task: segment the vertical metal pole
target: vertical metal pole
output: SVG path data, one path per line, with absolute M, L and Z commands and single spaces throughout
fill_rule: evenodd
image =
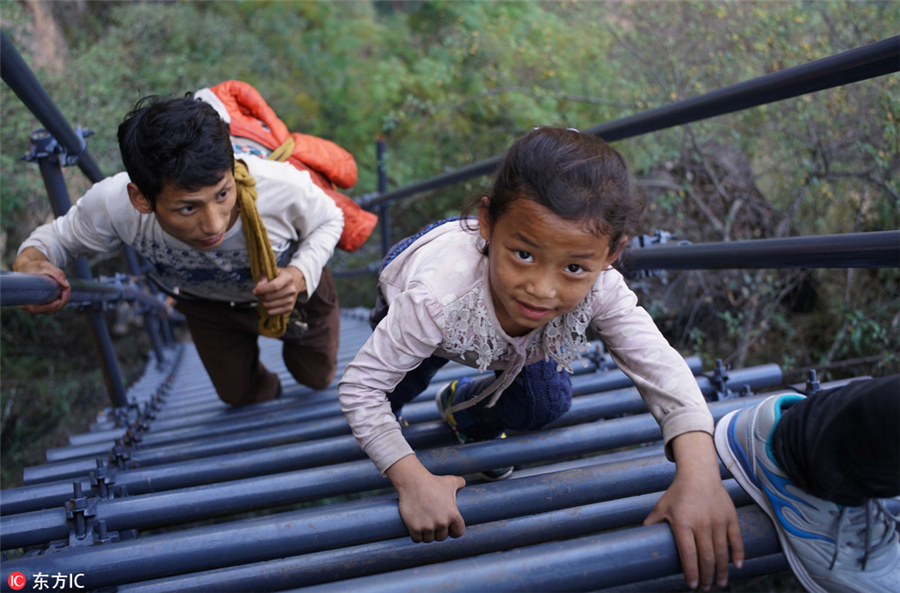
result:
M 378 179 L 378 193 L 382 195 L 387 192 L 387 180 L 385 155 L 386 151 L 386 144 L 384 138 L 380 136 L 376 138 L 376 148 Z M 391 239 L 389 213 L 389 202 L 382 202 L 379 206 L 379 216 L 381 224 L 381 237 L 382 257 L 386 256 L 392 244 Z
M 167 345 L 171 345 L 175 343 L 175 337 L 169 319 L 163 319 L 160 323 L 161 328 L 164 340 Z
M 41 84 L 4 32 L 0 29 L 0 76 L 26 106 L 64 149 L 68 155 L 76 155 L 79 168 L 95 183 L 104 177 L 90 154 L 86 149 L 83 136 L 73 130 Z
M 76 164 L 92 182 L 97 183 L 106 177 L 85 147 L 84 137 L 80 130 L 75 132 L 4 32 L 0 31 L 0 76 L 61 146 L 65 155 L 77 155 Z M 168 322 L 157 319 L 151 321 L 152 312 L 145 314 L 146 327 L 157 357 L 158 364 L 162 364 L 163 360 L 162 344 L 159 335 L 159 325 L 164 325 L 167 330 Z M 141 273 L 137 257 L 131 246 L 124 245 L 123 250 L 129 265 L 129 272 L 138 278 Z M 66 164 L 73 164 L 68 159 Z M 170 330 L 166 335 L 171 335 Z
M 160 336 L 160 327 L 164 322 L 155 311 L 150 310 L 145 312 L 143 316 L 145 323 L 145 328 L 151 341 L 151 344 L 157 360 L 157 367 L 161 368 L 165 360 L 165 352 L 163 342 Z M 136 253 L 133 248 L 127 245 L 123 245 L 123 251 L 125 255 L 129 271 L 134 277 L 140 277 L 141 271 L 141 267 Z
M 90 308 L 86 310 L 94 341 L 101 359 L 101 365 L 112 405 L 116 408 L 126 407 L 127 401 L 123 379 L 117 362 L 107 324 L 101 310 Z M 66 213 L 71 207 L 71 201 L 65 183 L 57 154 L 42 150 L 36 156 L 43 179 L 48 192 L 54 213 L 57 217 Z M 86 258 L 80 257 L 73 261 L 73 269 L 76 277 L 80 279 L 91 280 L 93 277 Z M 43 129 L 32 134 L 32 141 L 46 143 L 55 143 L 52 137 Z

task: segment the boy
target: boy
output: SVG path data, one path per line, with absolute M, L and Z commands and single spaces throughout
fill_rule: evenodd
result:
M 275 399 L 281 394 L 280 380 L 259 362 L 260 311 L 272 317 L 291 314 L 282 338 L 285 364 L 298 383 L 324 390 L 335 376 L 339 326 L 337 299 L 332 275 L 326 266 L 343 229 L 343 216 L 330 197 L 312 183 L 308 173 L 298 171 L 289 164 L 234 154 L 227 125 L 211 105 L 191 97 L 166 99 L 151 96 L 141 100 L 118 128 L 118 140 L 126 171 L 95 184 L 67 214 L 35 230 L 22 245 L 13 266 L 14 271 L 50 275 L 64 288 L 60 298 L 50 304 L 22 306 L 29 313 L 51 314 L 64 307 L 71 293 L 63 268 L 71 258 L 87 253 L 113 252 L 124 242 L 153 264 L 158 278 L 178 292 L 177 310 L 184 314 L 194 342 L 221 400 L 235 406 Z M 254 283 L 246 233 L 255 220 L 261 221 L 263 244 L 268 237 L 278 270 Z M 253 207 L 241 209 L 239 196 L 255 190 L 258 218 L 247 219 Z

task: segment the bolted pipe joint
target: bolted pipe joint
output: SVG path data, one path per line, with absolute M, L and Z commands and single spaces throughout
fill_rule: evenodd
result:
M 110 453 L 110 460 L 113 461 L 118 469 L 126 469 L 130 462 L 134 448 L 130 443 L 126 443 L 125 438 L 117 438 L 115 446 L 112 449 Z
M 110 487 L 115 484 L 115 476 L 118 471 L 116 467 L 109 467 L 109 461 L 105 458 L 100 457 L 96 459 L 97 468 L 89 472 L 89 477 L 95 492 L 97 492 L 100 498 L 105 499 L 115 497 Z
M 711 376 L 709 377 L 710 381 L 714 388 L 714 396 L 716 401 L 721 401 L 735 397 L 738 395 L 728 388 L 727 384 L 729 379 L 728 368 L 721 359 L 716 359 L 716 364 Z
M 821 385 L 817 378 L 817 374 L 815 369 L 810 369 L 808 373 L 808 378 L 807 378 L 805 391 L 807 396 L 811 395 L 821 390 Z
M 72 526 L 70 533 L 70 546 L 74 539 L 78 542 L 83 542 L 91 545 L 93 538 L 89 536 L 91 527 L 89 518 L 96 515 L 97 498 L 89 498 L 84 494 L 80 480 L 73 482 L 74 494 L 73 498 L 69 500 L 65 504 L 66 517 Z M 87 538 L 91 542 L 84 542 Z
M 65 166 L 76 165 L 87 147 L 85 139 L 94 134 L 92 130 L 84 129 L 78 125 L 74 133 L 79 142 L 79 146 L 77 152 L 70 152 L 65 145 L 59 143 L 49 131 L 43 128 L 36 129 L 29 136 L 29 151 L 20 159 L 30 162 L 36 162 L 42 159 L 48 159 L 52 162 Z

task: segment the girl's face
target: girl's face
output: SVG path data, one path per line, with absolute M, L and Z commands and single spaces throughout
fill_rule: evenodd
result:
M 516 199 L 492 226 L 488 220 L 486 201 L 479 210 L 479 223 L 481 236 L 490 243 L 489 256 L 489 279 L 493 304 L 502 329 L 510 336 L 520 336 L 546 324 L 555 317 L 568 313 L 584 300 L 600 272 L 606 269 L 615 261 L 625 244 L 610 254 L 609 236 L 598 237 L 584 230 L 581 224 L 561 218 L 547 208 L 527 199 Z

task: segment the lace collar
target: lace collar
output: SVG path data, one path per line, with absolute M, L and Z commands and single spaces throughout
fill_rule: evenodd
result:
M 565 369 L 569 374 L 573 372 L 572 365 L 576 360 L 587 366 L 582 355 L 587 353 L 590 348 L 586 335 L 586 330 L 591 321 L 591 310 L 590 303 L 594 297 L 596 288 L 592 288 L 584 300 L 568 313 L 553 319 L 539 330 L 536 337 L 528 346 L 528 356 L 537 355 L 543 353 L 545 360 L 553 359 L 557 364 L 557 371 Z
M 475 363 L 480 371 L 485 371 L 491 363 L 500 359 L 508 350 L 509 340 L 495 330 L 496 319 L 493 313 L 493 304 L 488 302 L 486 282 L 481 280 L 468 292 L 445 305 L 442 347 L 448 353 L 459 355 L 462 360 L 469 351 L 477 355 Z M 585 332 L 591 320 L 591 301 L 596 297 L 596 284 L 583 301 L 567 314 L 555 318 L 544 326 L 530 333 L 526 348 L 528 358 L 542 355 L 546 361 L 551 357 L 557 364 L 558 371 L 564 369 L 572 373 L 572 362 L 579 361 L 585 364 L 582 355 L 588 352 L 590 347 Z

